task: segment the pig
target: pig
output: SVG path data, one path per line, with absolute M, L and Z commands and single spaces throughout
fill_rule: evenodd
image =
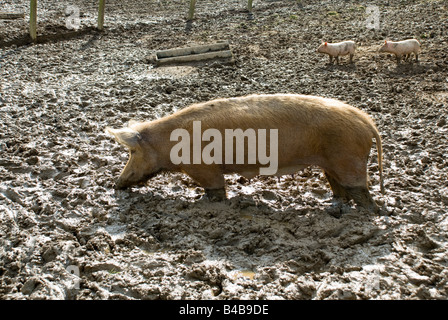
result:
M 276 131 L 278 140 L 265 138 L 266 153 L 278 153 L 277 171 L 267 173 L 273 176 L 292 174 L 311 165 L 319 166 L 324 172 L 335 198 L 338 202 L 353 199 L 358 206 L 377 212 L 379 208 L 368 191 L 367 165 L 369 154 L 374 138 L 376 143 L 381 192 L 384 193 L 382 169 L 382 147 L 380 135 L 374 122 L 365 112 L 340 101 L 323 97 L 293 94 L 256 94 L 236 98 L 223 98 L 192 105 L 165 117 L 153 121 L 132 123 L 127 127 L 119 129 L 106 128 L 106 132 L 114 137 L 116 141 L 128 148 L 130 152 L 130 157 L 116 183 L 115 188 L 122 189 L 142 183 L 162 172 L 180 172 L 188 175 L 205 189 L 206 196 L 212 200 L 221 201 L 226 199 L 224 174 L 236 173 L 248 179 L 252 178 L 260 174 L 262 165 L 260 158 L 255 162 L 249 163 L 250 148 L 254 148 L 256 144 L 243 143 L 246 157 L 243 162 L 232 162 L 234 154 L 228 159 L 224 162 L 224 144 L 221 150 L 215 150 L 216 162 L 195 161 L 188 153 L 183 162 L 173 161 L 173 151 L 179 143 L 178 135 L 173 136 L 173 132 L 195 135 L 196 143 L 200 136 L 191 128 L 200 123 L 204 137 L 210 128 L 216 133 L 226 134 L 227 130 L 238 128 L 247 132 L 251 129 L 269 129 L 271 138 Z M 229 152 L 235 152 L 237 146 L 233 145 Z M 201 141 L 212 141 L 209 137 Z M 195 149 L 194 142 L 188 141 Z M 262 138 L 258 139 L 258 147 Z M 208 145 L 201 150 L 205 151 Z
M 415 57 L 415 61 L 418 62 L 418 55 L 421 50 L 420 44 L 418 40 L 414 39 L 408 39 L 401 41 L 395 42 L 386 40 L 383 45 L 379 50 L 379 52 L 386 52 L 395 54 L 397 60 L 397 64 L 399 64 L 403 55 L 406 61 L 409 59 L 412 53 L 413 53 Z
M 354 62 L 353 61 L 353 57 L 356 49 L 356 43 L 353 41 L 342 41 L 344 42 L 335 43 L 331 43 L 325 42 L 320 45 L 317 50 L 318 53 L 324 53 L 329 55 L 330 63 L 330 65 L 333 61 L 333 57 L 335 57 L 337 64 L 339 64 L 339 56 L 350 55 L 350 63 Z

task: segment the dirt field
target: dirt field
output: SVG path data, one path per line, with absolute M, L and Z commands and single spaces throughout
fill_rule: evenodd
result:
M 366 29 L 366 4 L 355 1 L 254 1 L 254 20 L 249 20 L 242 1 L 200 1 L 191 30 L 186 32 L 187 1 L 163 0 L 107 1 L 104 33 L 90 32 L 78 37 L 32 45 L 9 45 L 24 38 L 27 31 L 28 1 L 4 0 L 0 11 L 25 11 L 25 19 L 0 20 L 0 172 L 0 299 L 444 299 L 448 298 L 448 172 L 447 168 L 448 98 L 448 5 L 445 0 L 383 1 L 379 4 L 380 29 Z M 302 93 L 341 99 L 367 112 L 376 122 L 383 139 L 386 195 L 380 194 L 376 150 L 372 148 L 369 170 L 371 192 L 382 209 L 380 215 L 367 212 L 350 203 L 335 211 L 330 188 L 321 170 L 314 166 L 292 176 L 255 178 L 250 183 L 236 175 L 226 176 L 229 201 L 214 203 L 202 198 L 203 190 L 184 174 L 162 174 L 141 187 L 119 192 L 112 188 L 128 157 L 127 151 L 103 132 L 106 126 L 120 128 L 132 120 L 154 120 L 194 103 L 215 98 L 240 96 L 253 93 Z M 236 63 L 154 68 L 149 57 L 157 50 L 229 40 Z M 97 12 L 91 0 L 66 2 L 39 1 L 39 36 L 67 32 L 65 8 L 69 3 L 80 8 L 81 30 L 95 25 Z M 392 55 L 377 53 L 385 39 L 398 40 L 415 37 L 423 44 L 419 63 L 407 62 L 397 65 Z M 359 47 L 352 65 L 345 56 L 340 65 L 328 65 L 328 57 L 315 52 L 321 41 L 333 42 L 354 39 Z

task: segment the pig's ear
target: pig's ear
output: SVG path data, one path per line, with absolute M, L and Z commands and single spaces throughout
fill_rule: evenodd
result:
M 141 136 L 139 132 L 129 128 L 115 129 L 110 128 L 106 128 L 106 132 L 114 137 L 116 141 L 123 145 L 128 147 L 129 148 L 134 148 L 138 146 L 141 140 Z

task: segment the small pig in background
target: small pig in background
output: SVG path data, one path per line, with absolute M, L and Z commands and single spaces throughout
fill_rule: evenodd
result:
M 383 45 L 379 50 L 379 52 L 386 52 L 390 53 L 395 54 L 398 64 L 400 63 L 402 56 L 406 60 L 408 60 L 413 52 L 415 56 L 415 61 L 418 62 L 418 55 L 421 50 L 419 41 L 415 39 L 409 39 L 405 40 L 396 42 L 392 41 L 385 41 Z
M 330 65 L 333 61 L 333 58 L 335 58 L 338 65 L 339 63 L 339 56 L 351 55 L 350 56 L 350 63 L 354 62 L 353 61 L 353 57 L 356 49 L 356 43 L 353 41 L 342 41 L 344 42 L 335 43 L 331 43 L 325 42 L 321 44 L 317 50 L 318 53 L 324 53 L 329 55 L 330 61 Z

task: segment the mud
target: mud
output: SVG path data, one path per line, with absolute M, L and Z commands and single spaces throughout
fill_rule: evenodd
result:
M 380 4 L 380 30 L 367 30 L 365 6 L 355 1 L 254 1 L 254 20 L 249 20 L 242 1 L 198 1 L 197 15 L 188 32 L 186 23 L 187 1 L 107 1 L 104 33 L 89 32 L 79 37 L 26 46 L 11 45 L 0 48 L 0 299 L 446 299 L 448 295 L 447 139 L 448 71 L 448 7 L 445 0 L 411 1 L 403 8 L 402 1 L 392 0 Z M 203 198 L 203 190 L 183 174 L 164 174 L 149 181 L 146 186 L 125 191 L 114 191 L 113 186 L 128 157 L 127 151 L 104 133 L 105 126 L 121 127 L 131 120 L 154 120 L 196 102 L 255 93 L 277 93 L 281 92 L 311 94 L 341 99 L 369 113 L 375 119 L 383 139 L 386 195 L 380 195 L 376 155 L 373 149 L 369 163 L 372 194 L 382 208 L 381 214 L 369 213 L 349 203 L 341 207 L 333 206 L 330 188 L 319 168 L 309 168 L 293 176 L 254 178 L 250 183 L 237 175 L 226 176 L 230 200 L 214 204 Z M 236 62 L 228 65 L 152 67 L 149 58 L 156 50 L 229 40 Z M 396 40 L 413 37 L 423 43 L 419 63 L 407 62 L 397 65 L 393 56 L 376 52 L 385 39 Z M 64 2 L 39 1 L 39 35 L 65 32 Z M 314 52 L 321 41 L 335 42 L 355 39 L 359 48 L 352 65 L 343 57 L 340 65 L 328 65 L 328 58 Z M 25 20 L 0 20 L 0 39 L 4 42 L 26 37 Z M 81 11 L 81 30 L 96 24 L 96 8 L 87 1 L 70 1 Z M 6 0 L 2 10 L 22 9 L 27 13 L 27 5 Z

